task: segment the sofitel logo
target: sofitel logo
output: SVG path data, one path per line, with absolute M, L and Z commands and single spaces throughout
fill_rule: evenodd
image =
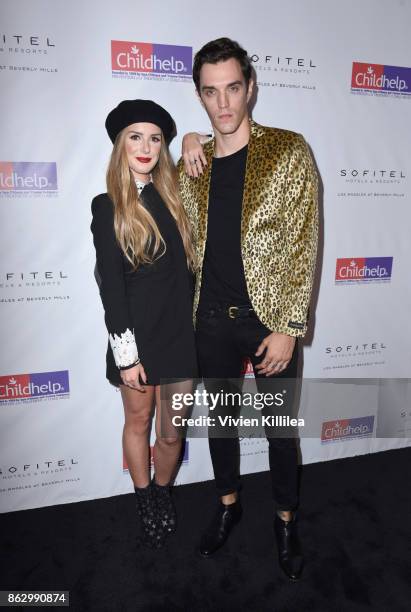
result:
M 323 421 L 321 435 L 321 442 L 324 443 L 349 439 L 368 437 L 372 435 L 374 428 L 374 415 L 356 418 L 340 419 L 324 422 Z
M 250 60 L 254 63 L 259 63 L 267 65 L 273 65 L 281 67 L 294 68 L 298 69 L 301 68 L 314 68 L 318 67 L 314 63 L 312 59 L 301 58 L 281 56 L 266 55 L 250 54 Z
M 13 400 L 21 401 L 26 400 L 41 399 L 45 398 L 50 399 L 57 396 L 68 396 L 69 392 L 69 371 L 56 371 L 52 372 L 13 375 L 0 377 L 0 402 L 9 402 Z
M 57 272 L 49 271 L 40 272 L 38 271 L 34 271 L 30 272 L 7 272 L 3 275 L 0 275 L 0 282 L 20 282 L 22 281 L 26 283 L 36 281 L 59 281 L 63 279 L 67 279 L 69 277 L 62 271 Z
M 0 190 L 8 192 L 48 192 L 57 190 L 57 168 L 55 162 L 3 162 L 0 162 Z
M 344 168 L 339 171 L 341 177 L 345 178 L 349 182 L 355 180 L 355 182 L 383 182 L 387 180 L 391 182 L 395 181 L 400 182 L 400 180 L 406 178 L 405 172 L 403 170 L 371 169 Z
M 5 467 L 0 467 L 0 475 L 11 474 L 19 474 L 28 473 L 39 470 L 39 471 L 46 470 L 62 468 L 70 468 L 70 466 L 78 465 L 78 461 L 73 458 L 69 459 L 65 459 L 46 461 L 28 464 L 12 465 Z
M 358 352 L 375 351 L 379 351 L 383 350 L 387 348 L 385 344 L 381 342 L 372 342 L 374 343 L 369 343 L 346 345 L 340 345 L 333 347 L 326 347 L 325 352 L 330 355 L 333 356 L 340 354 L 346 355 L 357 354 Z
M 250 53 L 250 59 L 258 76 L 258 85 L 262 87 L 271 87 L 307 90 L 315 91 L 317 87 L 313 80 L 316 73 L 317 64 L 313 59 L 305 57 L 300 57 L 293 55 L 273 55 L 266 52 Z
M 7 47 L 0 46 L 0 52 L 18 53 L 31 54 L 47 54 L 48 50 L 53 48 L 56 46 L 50 36 L 28 35 L 18 35 L 16 34 L 10 35 L 2 33 L 4 34 L 0 34 L 0 45 L 4 45 Z
M 411 68 L 390 66 L 353 62 L 351 82 L 351 89 L 355 92 L 359 90 L 373 93 L 396 94 L 409 94 L 411 82 Z
M 163 76 L 170 75 L 177 77 L 191 78 L 192 72 L 192 47 L 171 45 L 113 40 L 111 43 L 111 55 L 112 69 L 114 77 L 118 73 L 128 73 Z
M 335 284 L 379 282 L 389 282 L 391 278 L 393 261 L 393 257 L 365 257 L 360 258 L 339 258 L 336 263 Z

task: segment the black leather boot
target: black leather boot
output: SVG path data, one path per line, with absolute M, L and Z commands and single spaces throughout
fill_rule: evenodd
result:
M 158 520 L 161 527 L 164 531 L 166 535 L 176 531 L 177 519 L 175 507 L 171 495 L 171 485 L 158 485 L 153 478 L 152 482 L 155 504 L 156 502 Z
M 241 502 L 237 499 L 236 503 L 225 505 L 220 501 L 216 512 L 211 522 L 201 538 L 199 549 L 200 554 L 205 557 L 209 557 L 225 543 L 234 525 L 239 522 L 242 514 Z
M 292 521 L 284 521 L 276 514 L 274 525 L 278 549 L 279 561 L 280 566 L 289 579 L 296 581 L 300 579 L 303 567 L 303 559 L 300 542 L 298 536 L 296 518 L 294 514 Z
M 165 534 L 159 522 L 157 512 L 157 506 L 154 497 L 152 484 L 150 483 L 147 487 L 141 488 L 134 487 L 137 500 L 137 509 L 142 530 L 142 543 L 151 548 L 160 548 L 164 545 Z

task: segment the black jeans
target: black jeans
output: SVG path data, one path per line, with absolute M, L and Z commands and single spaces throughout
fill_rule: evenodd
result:
M 266 391 L 267 376 L 259 374 L 255 367 L 264 357 L 264 353 L 256 358 L 255 353 L 262 340 L 272 332 L 255 316 L 231 319 L 218 305 L 202 305 L 197 314 L 196 339 L 200 372 L 208 392 L 213 392 L 212 382 L 206 379 L 217 379 L 221 382 L 228 379 L 240 379 L 244 357 L 249 357 L 253 366 L 258 391 Z M 298 487 L 297 480 L 298 458 L 295 437 L 267 437 L 269 445 L 269 461 L 274 499 L 279 510 L 295 510 L 298 505 Z M 240 490 L 240 449 L 238 437 L 216 437 L 209 431 L 209 446 L 218 494 L 222 496 Z M 274 378 L 286 378 L 293 383 L 297 374 L 298 347 L 296 343 L 292 358 L 286 369 Z

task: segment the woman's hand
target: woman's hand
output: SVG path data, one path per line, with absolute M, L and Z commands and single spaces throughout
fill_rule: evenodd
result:
M 147 378 L 143 366 L 140 362 L 139 364 L 131 368 L 124 370 L 120 370 L 120 375 L 124 385 L 142 392 L 145 392 L 145 388 L 140 384 L 140 378 L 145 383 L 147 383 Z
M 210 138 L 210 135 L 202 135 L 195 132 L 184 134 L 182 145 L 182 157 L 183 157 L 186 174 L 190 177 L 197 178 L 202 174 L 207 162 L 204 154 L 202 145 Z

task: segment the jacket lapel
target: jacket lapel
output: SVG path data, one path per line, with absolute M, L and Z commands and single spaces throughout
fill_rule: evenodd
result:
M 241 235 L 242 241 L 248 232 L 253 229 L 252 224 L 253 214 L 258 208 L 260 204 L 260 198 L 259 187 L 263 182 L 260 180 L 256 181 L 255 173 L 258 172 L 259 179 L 264 170 L 264 157 L 262 149 L 259 142 L 259 138 L 264 134 L 262 127 L 250 119 L 250 127 L 251 129 L 248 147 L 245 177 L 244 183 L 242 207 Z
M 207 236 L 208 218 L 209 195 L 210 187 L 212 161 L 214 153 L 214 146 L 215 140 L 213 139 L 204 145 L 204 153 L 207 161 L 207 165 L 202 175 L 197 179 L 191 179 L 197 182 L 195 193 L 196 193 L 198 217 L 197 222 L 197 241 L 196 239 L 197 260 L 201 269 L 204 256 Z

